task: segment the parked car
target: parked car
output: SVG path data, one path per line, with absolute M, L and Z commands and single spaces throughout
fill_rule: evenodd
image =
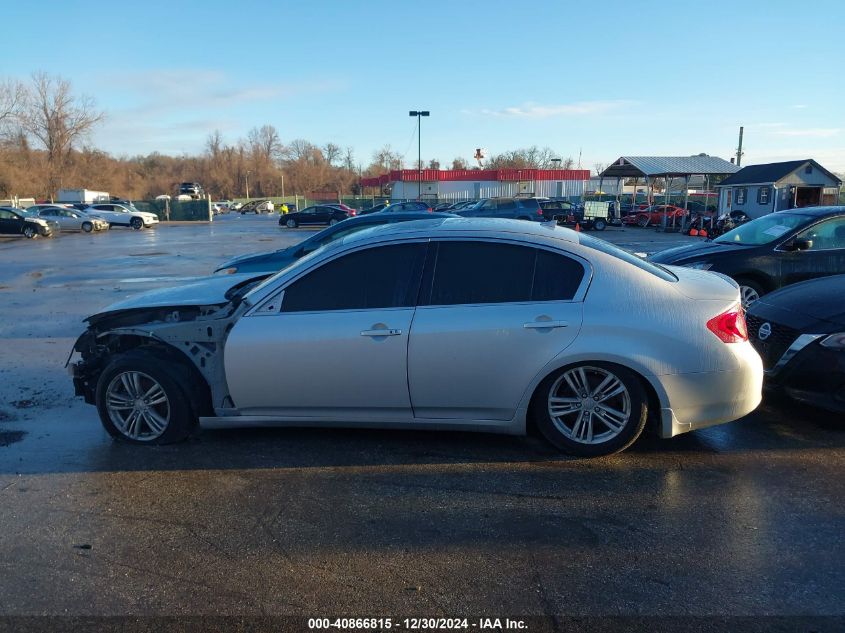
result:
M 369 208 L 363 209 L 358 212 L 358 215 L 365 215 L 379 212 L 384 211 L 388 204 L 389 203 L 381 203 Z
M 763 360 L 766 386 L 773 390 L 783 393 L 798 401 L 839 414 L 845 414 L 845 295 L 845 274 L 825 277 L 792 285 L 764 296 L 749 307 L 747 318 L 750 339 Z
M 386 212 L 394 213 L 399 212 L 412 212 L 417 211 L 432 212 L 433 210 L 430 204 L 424 201 L 406 201 L 400 202 L 392 203 L 383 210 Z
M 192 198 L 199 198 L 204 192 L 202 187 L 199 183 L 191 182 L 184 182 L 179 185 L 179 195 L 186 195 Z
M 30 239 L 38 236 L 49 237 L 59 230 L 58 224 L 39 217 L 27 215 L 23 210 L 6 207 L 0 208 L 0 234 L 15 235 L 22 235 Z
M 213 272 L 230 274 L 255 273 L 275 273 L 296 260 L 331 242 L 363 229 L 386 224 L 392 224 L 435 217 L 455 217 L 452 213 L 404 212 L 402 213 L 378 213 L 349 218 L 341 223 L 330 226 L 296 245 L 283 249 L 261 253 L 256 253 L 240 256 L 226 262 Z
M 159 223 L 158 217 L 152 213 L 140 211 L 130 203 L 126 204 L 98 203 L 87 208 L 82 212 L 88 215 L 101 218 L 107 221 L 110 227 L 119 226 L 130 227 L 137 230 L 144 228 L 148 228 Z
M 81 231 L 89 233 L 93 231 L 109 230 L 109 224 L 105 219 L 95 216 L 86 214 L 74 208 L 54 207 L 41 208 L 37 213 L 37 216 L 49 220 L 55 221 L 59 226 L 61 231 Z
M 239 202 L 233 202 L 229 205 L 229 209 L 232 211 L 238 211 L 243 207 L 243 203 Z
M 665 250 L 652 255 L 647 259 L 658 264 L 669 264 L 722 273 L 734 279 L 741 286 L 743 306 L 747 307 L 761 296 L 784 286 L 822 276 L 845 273 L 845 207 L 809 207 L 772 213 L 743 224 L 714 239 Z
M 662 225 L 663 219 L 665 214 L 667 224 L 671 224 L 674 218 L 676 224 L 680 223 L 686 214 L 685 209 L 672 205 L 653 205 L 644 209 L 629 214 L 622 217 L 622 223 L 626 225 L 635 225 L 643 228 L 652 225 Z
M 539 221 L 540 223 L 546 220 L 537 198 L 531 198 L 501 197 L 482 200 L 476 205 L 455 212 L 464 217 L 478 217 L 512 219 Z
M 454 203 L 449 209 L 450 212 L 456 212 L 463 209 L 467 209 L 474 206 L 480 202 L 477 200 L 465 200 Z
M 257 215 L 266 212 L 268 213 L 274 211 L 274 205 L 272 201 L 267 199 L 258 199 L 247 202 L 238 209 L 242 216 L 248 213 L 253 213 Z
M 588 457 L 624 450 L 650 425 L 663 437 L 733 420 L 752 411 L 761 400 L 762 362 L 747 340 L 737 285 L 722 276 L 684 268 L 663 269 L 601 241 L 552 224 L 480 219 L 444 218 L 375 227 L 345 237 L 315 251 L 261 283 L 252 275 L 217 275 L 185 286 L 160 290 L 121 301 L 86 319 L 89 326 L 73 347 L 81 356 L 71 367 L 76 393 L 96 405 L 105 429 L 113 436 L 139 444 L 173 443 L 191 435 L 200 419 L 222 425 L 386 426 L 394 428 L 454 429 L 523 434 L 530 425 L 561 450 Z M 620 329 L 620 308 L 625 310 L 625 327 Z
M 568 201 L 556 200 L 544 200 L 539 203 L 543 213 L 544 218 L 548 221 L 561 221 L 569 223 L 580 222 L 583 220 L 583 207 Z
M 349 212 L 334 206 L 324 205 L 318 205 L 307 207 L 303 210 L 283 215 L 279 217 L 279 225 L 294 228 L 301 226 L 326 225 L 333 225 L 350 217 L 354 217 L 354 212 Z

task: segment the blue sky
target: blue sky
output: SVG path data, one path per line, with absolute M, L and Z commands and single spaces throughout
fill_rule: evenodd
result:
M 374 150 L 388 144 L 410 163 L 416 159 L 415 120 L 408 117 L 408 109 L 430 109 L 422 129 L 423 158 L 448 162 L 457 155 L 470 159 L 476 146 L 494 153 L 531 145 L 548 146 L 589 168 L 624 155 L 686 155 L 703 152 L 728 158 L 735 150 L 739 125 L 745 125 L 745 164 L 812 156 L 831 169 L 845 172 L 845 83 L 841 76 L 845 56 L 841 44 L 845 5 L 841 0 L 815 0 L 811 5 L 777 0 L 746 2 L 570 2 L 430 1 L 425 3 L 368 1 L 273 2 L 200 0 L 127 2 L 6 2 L 0 76 L 26 79 L 32 71 L 43 70 L 70 79 L 77 91 L 93 96 L 109 117 L 92 138 L 93 144 L 116 155 L 200 152 L 209 133 L 218 128 L 229 143 L 245 136 L 250 127 L 271 123 L 284 141 L 296 138 L 354 147 L 358 162 L 368 163 Z

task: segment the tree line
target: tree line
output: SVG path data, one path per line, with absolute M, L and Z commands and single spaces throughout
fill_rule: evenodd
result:
M 402 155 L 387 145 L 374 152 L 366 164 L 358 160 L 352 147 L 341 147 L 331 142 L 321 145 L 299 138 L 284 141 L 275 126 L 266 124 L 252 128 L 245 138 L 228 143 L 217 129 L 209 132 L 202 152 L 193 155 L 171 156 L 154 152 L 145 156 L 116 157 L 91 146 L 91 135 L 107 116 L 90 96 L 75 94 L 69 80 L 37 71 L 27 83 L 10 79 L 0 80 L 0 198 L 18 196 L 49 200 L 61 188 L 85 188 L 105 191 L 132 199 L 149 199 L 162 194 L 174 195 L 181 181 L 199 182 L 215 198 L 258 197 L 288 195 L 307 195 L 316 191 L 331 191 L 346 195 L 361 193 L 359 183 L 362 177 L 376 176 L 394 169 L 418 169 L 417 160 L 407 165 Z M 504 152 L 485 159 L 482 168 L 572 168 L 572 158 L 561 159 L 551 148 L 533 146 Z M 457 157 L 442 165 L 438 158 L 424 162 L 423 168 L 478 169 L 477 163 L 470 166 L 464 158 Z

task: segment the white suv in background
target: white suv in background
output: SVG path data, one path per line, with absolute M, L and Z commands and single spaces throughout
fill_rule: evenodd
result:
M 98 216 L 106 220 L 110 226 L 126 226 L 138 230 L 149 227 L 159 222 L 158 217 L 152 213 L 140 211 L 130 204 L 107 203 L 99 203 L 88 207 L 84 211 L 85 213 Z

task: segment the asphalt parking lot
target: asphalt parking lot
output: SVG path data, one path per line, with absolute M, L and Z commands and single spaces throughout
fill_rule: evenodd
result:
M 423 616 L 547 617 L 552 629 L 556 617 L 655 616 L 779 616 L 802 626 L 811 615 L 835 618 L 813 622 L 816 631 L 844 625 L 845 423 L 823 413 L 772 399 L 740 421 L 666 440 L 644 438 L 622 455 L 592 460 L 563 458 L 539 440 L 479 434 L 289 429 L 207 430 L 183 445 L 138 448 L 110 441 L 92 408 L 76 398 L 63 366 L 84 317 L 129 294 L 190 280 L 235 254 L 293 245 L 311 231 L 278 229 L 276 216 L 228 216 L 209 223 L 176 223 L 138 232 L 129 230 L 31 240 L 0 239 L 0 615 L 177 615 L 418 617 Z M 610 229 L 597 235 L 634 251 L 651 252 L 695 238 L 639 229 Z

